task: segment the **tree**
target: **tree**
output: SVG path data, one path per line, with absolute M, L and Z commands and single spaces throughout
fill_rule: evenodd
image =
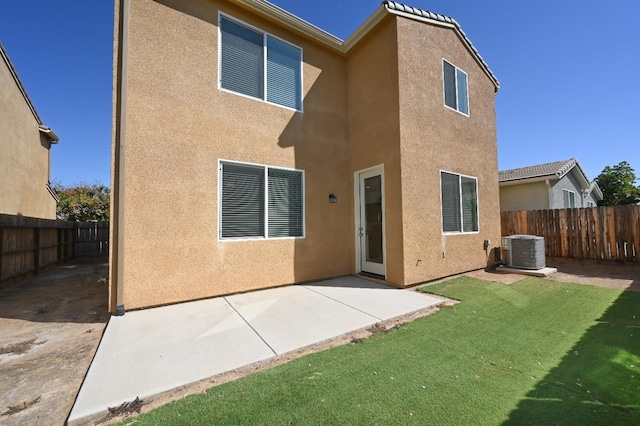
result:
M 57 207 L 57 215 L 58 219 L 70 221 L 94 221 L 105 222 L 109 221 L 110 189 L 109 187 L 96 183 L 90 185 L 82 183 L 66 187 L 57 182 L 53 182 L 52 187 L 59 197 L 59 201 Z
M 613 167 L 607 166 L 595 179 L 603 193 L 603 199 L 598 204 L 604 206 L 637 204 L 640 200 L 640 186 L 636 186 L 636 176 L 632 167 L 625 161 L 623 161 Z

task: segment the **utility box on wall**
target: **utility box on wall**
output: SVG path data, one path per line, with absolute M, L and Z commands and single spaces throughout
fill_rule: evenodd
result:
M 513 235 L 511 236 L 502 238 L 503 258 L 506 265 L 510 267 L 535 270 L 544 268 L 546 265 L 544 239 L 543 237 L 527 235 Z

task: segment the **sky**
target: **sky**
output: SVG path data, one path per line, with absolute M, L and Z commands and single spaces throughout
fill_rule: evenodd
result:
M 577 158 L 590 180 L 594 178 L 605 168 L 627 160 L 640 178 L 640 87 L 634 74 L 640 67 L 640 2 L 636 0 L 562 0 L 516 1 L 494 0 L 404 0 L 405 4 L 455 18 L 502 85 L 496 97 L 496 111 L 499 169 L 503 170 L 548 162 Z M 84 183 L 109 184 L 112 96 L 113 0 L 0 0 L 0 38 L 44 124 L 51 127 L 62 140 L 52 148 L 51 178 L 65 185 Z M 344 40 L 380 5 L 381 0 L 272 0 L 275 4 Z

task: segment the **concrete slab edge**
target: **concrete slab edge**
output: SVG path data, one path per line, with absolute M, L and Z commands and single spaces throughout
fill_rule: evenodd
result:
M 278 355 L 200 380 L 182 385 L 173 389 L 155 394 L 137 396 L 144 401 L 143 413 L 150 411 L 170 402 L 185 398 L 191 395 L 204 393 L 208 390 L 219 385 L 245 377 L 250 374 L 270 369 L 306 355 L 323 351 L 347 344 L 356 343 L 361 339 L 365 339 L 382 330 L 389 330 L 435 313 L 441 309 L 450 307 L 460 302 L 437 295 L 429 295 L 443 300 L 441 303 L 407 313 L 396 317 L 374 322 L 364 327 Z M 108 424 L 121 421 L 132 416 L 111 416 L 108 407 L 101 412 L 66 422 L 67 426 L 85 426 L 97 424 Z
M 500 273 L 513 273 L 532 276 L 537 277 L 547 277 L 557 272 L 557 268 L 547 267 L 537 270 L 531 270 L 511 267 L 505 266 L 498 266 L 495 270 Z
M 101 344 L 105 336 L 107 328 L 112 317 L 110 316 L 102 331 L 102 334 L 99 341 L 97 346 L 96 346 L 92 356 L 91 361 L 78 388 L 72 404 L 66 419 L 65 424 L 66 425 L 70 424 L 69 421 L 74 408 L 81 390 L 86 380 L 92 365 L 95 359 Z

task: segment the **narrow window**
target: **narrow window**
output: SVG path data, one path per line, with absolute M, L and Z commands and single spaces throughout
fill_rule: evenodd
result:
M 444 101 L 445 105 L 466 115 L 469 114 L 468 84 L 468 79 L 466 73 L 443 59 Z
M 575 192 L 569 190 L 563 189 L 563 204 L 565 208 L 574 208 L 576 207 L 575 202 Z
M 221 15 L 220 22 L 221 47 L 220 52 L 220 88 L 297 110 L 302 110 L 302 50 L 294 45 L 251 27 L 230 19 Z
M 258 165 L 221 161 L 221 177 L 220 236 L 223 239 L 258 238 L 277 238 L 300 237 L 304 235 L 304 178 L 302 170 L 292 170 Z
M 477 178 L 445 172 L 441 172 L 441 196 L 442 218 L 442 229 L 444 233 L 466 233 L 475 232 L 479 231 L 478 210 Z

